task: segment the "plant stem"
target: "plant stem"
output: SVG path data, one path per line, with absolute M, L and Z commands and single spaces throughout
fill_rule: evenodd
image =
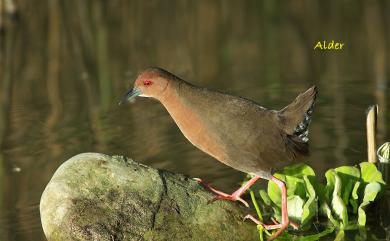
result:
M 253 191 L 251 189 L 250 193 L 251 199 L 256 210 L 258 217 L 261 222 L 263 222 L 263 218 L 259 207 L 255 198 L 255 195 Z
M 376 163 L 376 131 L 378 107 L 377 105 L 373 105 L 368 108 L 367 115 L 366 123 L 367 131 L 367 143 L 368 161 L 372 163 Z

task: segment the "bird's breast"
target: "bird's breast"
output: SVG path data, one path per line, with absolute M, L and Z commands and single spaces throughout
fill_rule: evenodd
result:
M 197 112 L 191 108 L 182 101 L 180 99 L 177 95 L 171 95 L 171 97 L 163 102 L 163 104 L 179 128 L 183 134 L 192 144 L 213 157 L 222 162 L 227 158 L 225 152 L 216 135 L 213 135 L 212 130 L 208 130 L 204 122 Z

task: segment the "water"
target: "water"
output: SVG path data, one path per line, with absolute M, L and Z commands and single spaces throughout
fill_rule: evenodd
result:
M 164 1 L 80 1 L 76 0 L 37 2 L 22 0 L 17 2 L 20 19 L 15 22 L 3 17 L 4 32 L 0 39 L 0 98 L 0 240 L 44 240 L 39 217 L 39 201 L 42 191 L 59 165 L 72 156 L 82 152 L 98 152 L 124 155 L 151 166 L 202 178 L 223 190 L 233 191 L 245 175 L 215 161 L 192 146 L 182 135 L 162 106 L 153 100 L 139 99 L 134 105 L 118 106 L 118 100 L 130 85 L 139 70 L 149 66 L 161 66 L 195 84 L 247 97 L 267 107 L 278 109 L 288 104 L 300 92 L 315 84 L 320 91 L 310 130 L 311 156 L 308 161 L 320 176 L 330 167 L 355 164 L 366 159 L 365 110 L 370 104 L 379 103 L 378 143 L 389 140 L 390 132 L 387 108 L 390 100 L 388 82 L 389 71 L 390 33 L 387 29 L 390 18 L 390 3 L 382 1 L 311 1 L 283 3 L 279 1 L 172 1 L 168 4 Z M 333 40 L 345 43 L 345 49 L 338 51 L 313 50 L 316 41 Z

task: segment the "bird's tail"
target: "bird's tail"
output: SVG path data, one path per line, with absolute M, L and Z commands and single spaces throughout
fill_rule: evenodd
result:
M 291 136 L 294 140 L 303 143 L 308 143 L 308 129 L 311 119 L 314 105 L 315 101 L 318 91 L 315 85 L 305 92 L 298 95 L 294 101 L 290 104 L 284 108 L 279 111 L 280 120 L 281 120 L 282 127 L 287 134 Z

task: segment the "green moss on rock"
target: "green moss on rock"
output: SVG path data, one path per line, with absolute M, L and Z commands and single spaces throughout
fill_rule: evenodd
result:
M 113 157 L 96 153 L 84 153 L 73 157 L 60 166 L 53 176 L 46 188 L 41 198 L 40 209 L 43 228 L 48 240 L 175 240 L 238 240 L 255 240 L 257 236 L 256 229 L 252 223 L 242 221 L 243 217 L 249 210 L 235 203 L 220 201 L 208 204 L 213 197 L 210 193 L 199 186 L 197 182 L 182 175 L 158 170 L 139 164 L 128 158 L 117 156 Z

